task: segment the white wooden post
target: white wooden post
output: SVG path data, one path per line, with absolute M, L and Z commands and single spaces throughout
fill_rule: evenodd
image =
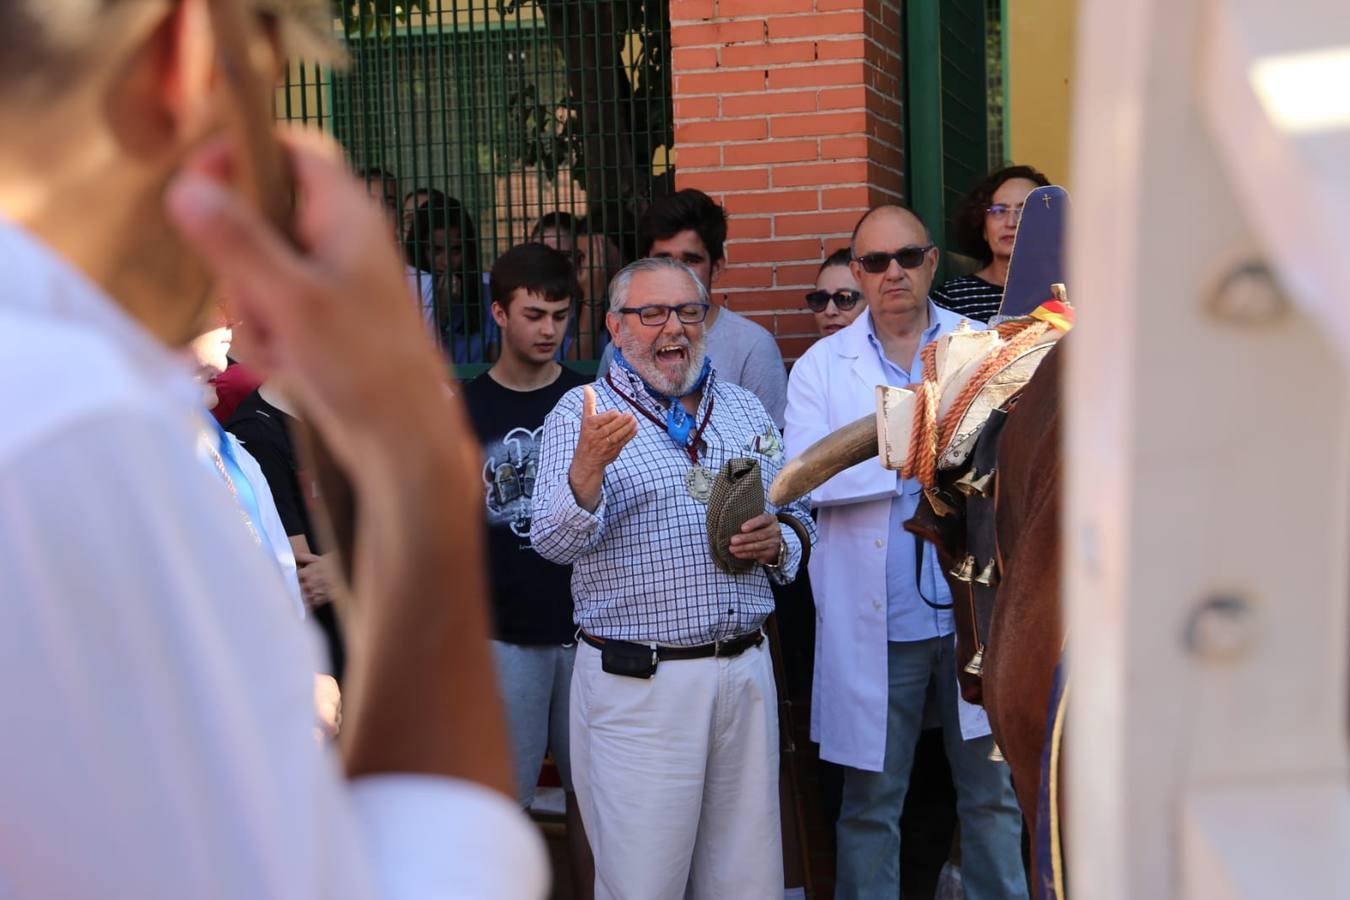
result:
M 1271 89 L 1269 62 L 1314 49 L 1350 48 L 1350 8 L 1341 0 L 1083 0 L 1076 95 L 1070 296 L 1080 313 L 1068 350 L 1065 557 L 1071 672 L 1068 730 L 1069 867 L 1073 896 L 1119 900 L 1182 898 L 1350 897 L 1350 794 L 1346 730 L 1350 522 L 1350 117 L 1289 118 L 1294 95 Z M 1334 90 L 1350 98 L 1350 78 L 1342 75 Z

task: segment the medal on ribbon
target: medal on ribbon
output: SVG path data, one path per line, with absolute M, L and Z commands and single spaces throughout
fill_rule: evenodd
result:
M 713 473 L 701 465 L 696 463 L 688 471 L 685 476 L 686 488 L 691 498 L 702 504 L 707 504 L 712 492 L 714 477 Z
M 706 446 L 701 437 L 711 417 L 715 399 L 709 395 L 701 423 L 695 428 L 695 418 L 684 409 L 679 398 L 656 394 L 640 377 L 623 358 L 621 353 L 616 353 L 615 360 L 621 377 L 640 389 L 636 397 L 619 388 L 615 381 L 616 372 L 612 369 L 605 377 L 611 388 L 638 413 L 666 431 L 676 445 L 689 456 L 691 467 L 684 475 L 686 491 L 694 501 L 706 505 L 711 497 L 715 474 L 700 464 L 699 455 Z M 703 371 L 698 383 L 688 394 L 706 382 L 712 369 L 705 359 Z M 666 409 L 649 409 L 648 404 L 658 397 L 666 404 Z

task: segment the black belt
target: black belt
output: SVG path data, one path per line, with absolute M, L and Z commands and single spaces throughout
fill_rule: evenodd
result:
M 672 661 L 716 657 L 724 658 L 737 656 L 749 649 L 759 646 L 764 640 L 763 630 L 757 630 L 731 638 L 697 646 L 664 646 L 653 644 L 612 640 L 595 637 L 583 631 L 579 631 L 579 636 L 582 641 L 596 649 L 603 650 L 606 644 L 626 644 L 634 648 L 643 647 L 654 651 L 657 660 Z

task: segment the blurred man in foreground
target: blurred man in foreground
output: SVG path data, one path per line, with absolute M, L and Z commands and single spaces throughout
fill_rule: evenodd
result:
M 540 841 L 515 806 L 487 635 L 478 450 L 459 403 L 448 396 L 440 362 L 424 338 L 382 215 L 327 141 L 288 139 L 287 150 L 298 193 L 297 250 L 240 199 L 231 180 L 243 161 L 230 128 L 241 66 L 269 60 L 269 19 L 249 15 L 251 55 L 218 72 L 220 0 L 50 0 L 0 5 L 0 251 L 8 279 L 0 301 L 0 399 L 7 412 L 0 438 L 0 719 L 11 723 L 0 780 L 0 884 L 15 897 L 539 897 L 546 881 Z M 253 332 L 257 365 L 285 383 L 350 479 L 358 511 L 341 773 L 309 731 L 314 649 L 287 603 L 278 567 L 252 539 L 226 487 L 198 461 L 205 429 L 199 389 L 174 349 L 202 331 L 214 279 Z

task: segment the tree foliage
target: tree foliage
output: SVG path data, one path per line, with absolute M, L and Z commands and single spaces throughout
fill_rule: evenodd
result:
M 552 181 L 563 169 L 592 196 L 634 206 L 646 199 L 653 161 L 659 147 L 670 147 L 673 138 L 669 112 L 669 48 L 667 32 L 668 0 L 461 0 L 467 7 L 493 3 L 497 15 L 507 20 L 528 3 L 536 6 L 544 19 L 551 42 L 561 57 L 560 83 L 534 83 L 524 69 L 507 60 L 495 61 L 494 75 L 507 86 L 505 116 L 488 124 L 492 145 L 483 149 L 508 164 L 537 169 Z M 398 25 L 407 25 L 414 13 L 438 17 L 442 5 L 421 0 L 332 0 L 334 15 L 344 21 L 348 38 L 391 37 Z
M 345 21 L 348 37 L 378 34 L 385 36 L 391 35 L 396 22 L 407 23 L 413 11 L 425 12 L 426 0 L 351 0 L 332 0 L 334 17 Z

